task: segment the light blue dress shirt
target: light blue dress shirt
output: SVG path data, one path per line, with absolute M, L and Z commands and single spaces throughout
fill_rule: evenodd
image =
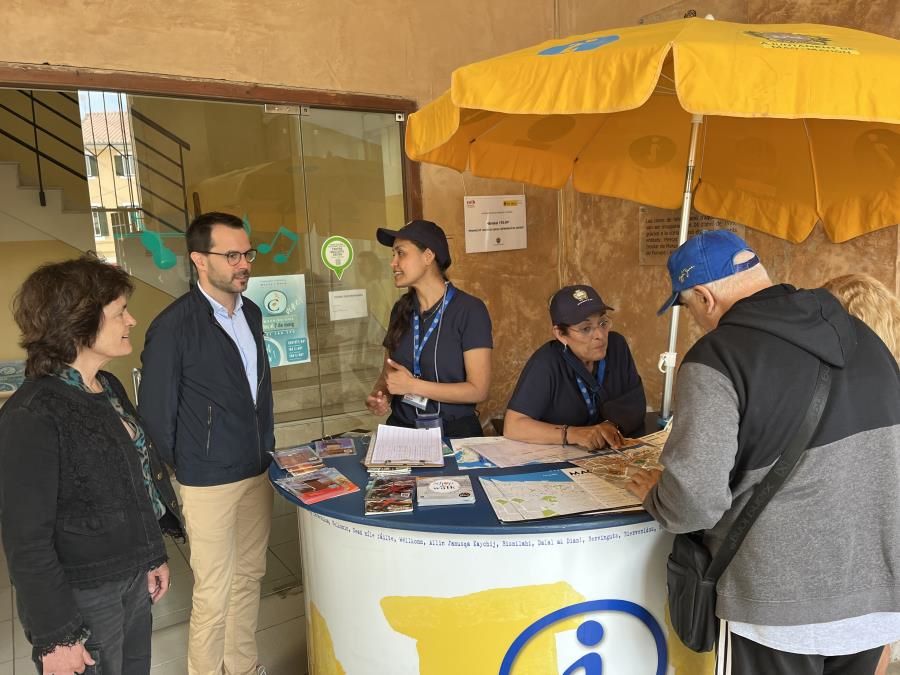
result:
M 214 316 L 219 324 L 231 338 L 237 347 L 241 357 L 250 390 L 255 404 L 257 397 L 257 345 L 246 318 L 243 312 L 243 297 L 239 294 L 236 299 L 234 312 L 230 315 L 225 307 L 206 292 L 198 281 L 198 287 L 214 309 Z

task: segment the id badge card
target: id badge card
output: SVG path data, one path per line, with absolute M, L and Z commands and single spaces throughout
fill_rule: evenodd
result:
M 420 411 L 426 411 L 429 399 L 426 397 L 409 393 L 403 396 L 402 402 L 410 405 Z
M 415 423 L 417 429 L 424 429 L 437 428 L 441 430 L 441 434 L 443 437 L 443 432 L 442 421 L 440 413 L 428 413 L 424 414 L 418 414 Z

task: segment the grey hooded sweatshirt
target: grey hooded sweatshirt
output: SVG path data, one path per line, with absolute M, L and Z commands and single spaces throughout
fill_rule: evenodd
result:
M 829 292 L 772 286 L 736 303 L 722 318 L 717 328 L 700 339 L 687 354 L 677 377 L 675 422 L 661 459 L 666 468 L 657 486 L 649 492 L 643 505 L 666 529 L 676 533 L 704 531 L 706 544 L 714 554 L 754 489 L 781 454 L 806 412 L 817 378 L 820 358 L 832 366 L 832 390 L 822 420 L 798 466 L 756 521 L 732 562 L 718 582 L 717 616 L 727 620 L 761 625 L 784 626 L 828 622 L 879 612 L 900 612 L 900 373 L 889 350 L 867 326 L 847 313 Z

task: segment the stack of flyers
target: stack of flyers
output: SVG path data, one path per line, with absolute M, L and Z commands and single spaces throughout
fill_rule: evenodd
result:
M 367 486 L 365 498 L 365 515 L 400 513 L 413 511 L 414 505 L 414 494 L 416 486 L 416 480 L 412 477 L 375 477 L 370 480 Z
M 367 470 L 370 477 L 395 476 L 408 475 L 412 472 L 410 466 L 399 466 L 397 467 L 367 467 Z
M 315 449 L 321 459 L 325 458 L 346 456 L 356 454 L 356 450 L 352 438 L 336 438 L 315 441 Z
M 327 499 L 358 491 L 359 489 L 355 484 L 334 468 L 327 467 L 299 476 L 293 476 L 275 481 L 279 486 L 295 495 L 305 504 L 312 504 Z
M 300 475 L 323 468 L 323 464 L 320 458 L 314 450 L 309 445 L 304 445 L 282 449 L 277 449 L 271 452 L 275 461 L 279 467 L 288 472 L 294 476 Z
M 431 506 L 471 504 L 475 504 L 475 496 L 473 491 L 470 477 L 463 475 L 453 476 L 423 476 L 417 477 L 417 502 L 420 507 Z

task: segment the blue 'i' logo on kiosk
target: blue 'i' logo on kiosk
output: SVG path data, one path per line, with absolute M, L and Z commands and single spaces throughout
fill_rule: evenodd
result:
M 635 617 L 646 627 L 653 637 L 657 653 L 657 662 L 656 675 L 665 675 L 668 660 L 666 640 L 660 625 L 647 609 L 630 601 L 615 599 L 605 599 L 578 603 L 555 611 L 539 619 L 526 628 L 512 643 L 504 656 L 498 675 L 513 675 L 512 668 L 516 658 L 530 640 L 546 628 L 562 620 L 578 615 L 602 611 L 621 612 Z M 602 657 L 594 651 L 583 656 L 569 666 L 561 675 L 603 675 Z M 603 626 L 596 620 L 585 620 L 576 631 L 576 636 L 580 643 L 587 647 L 596 647 L 602 642 L 605 632 Z

